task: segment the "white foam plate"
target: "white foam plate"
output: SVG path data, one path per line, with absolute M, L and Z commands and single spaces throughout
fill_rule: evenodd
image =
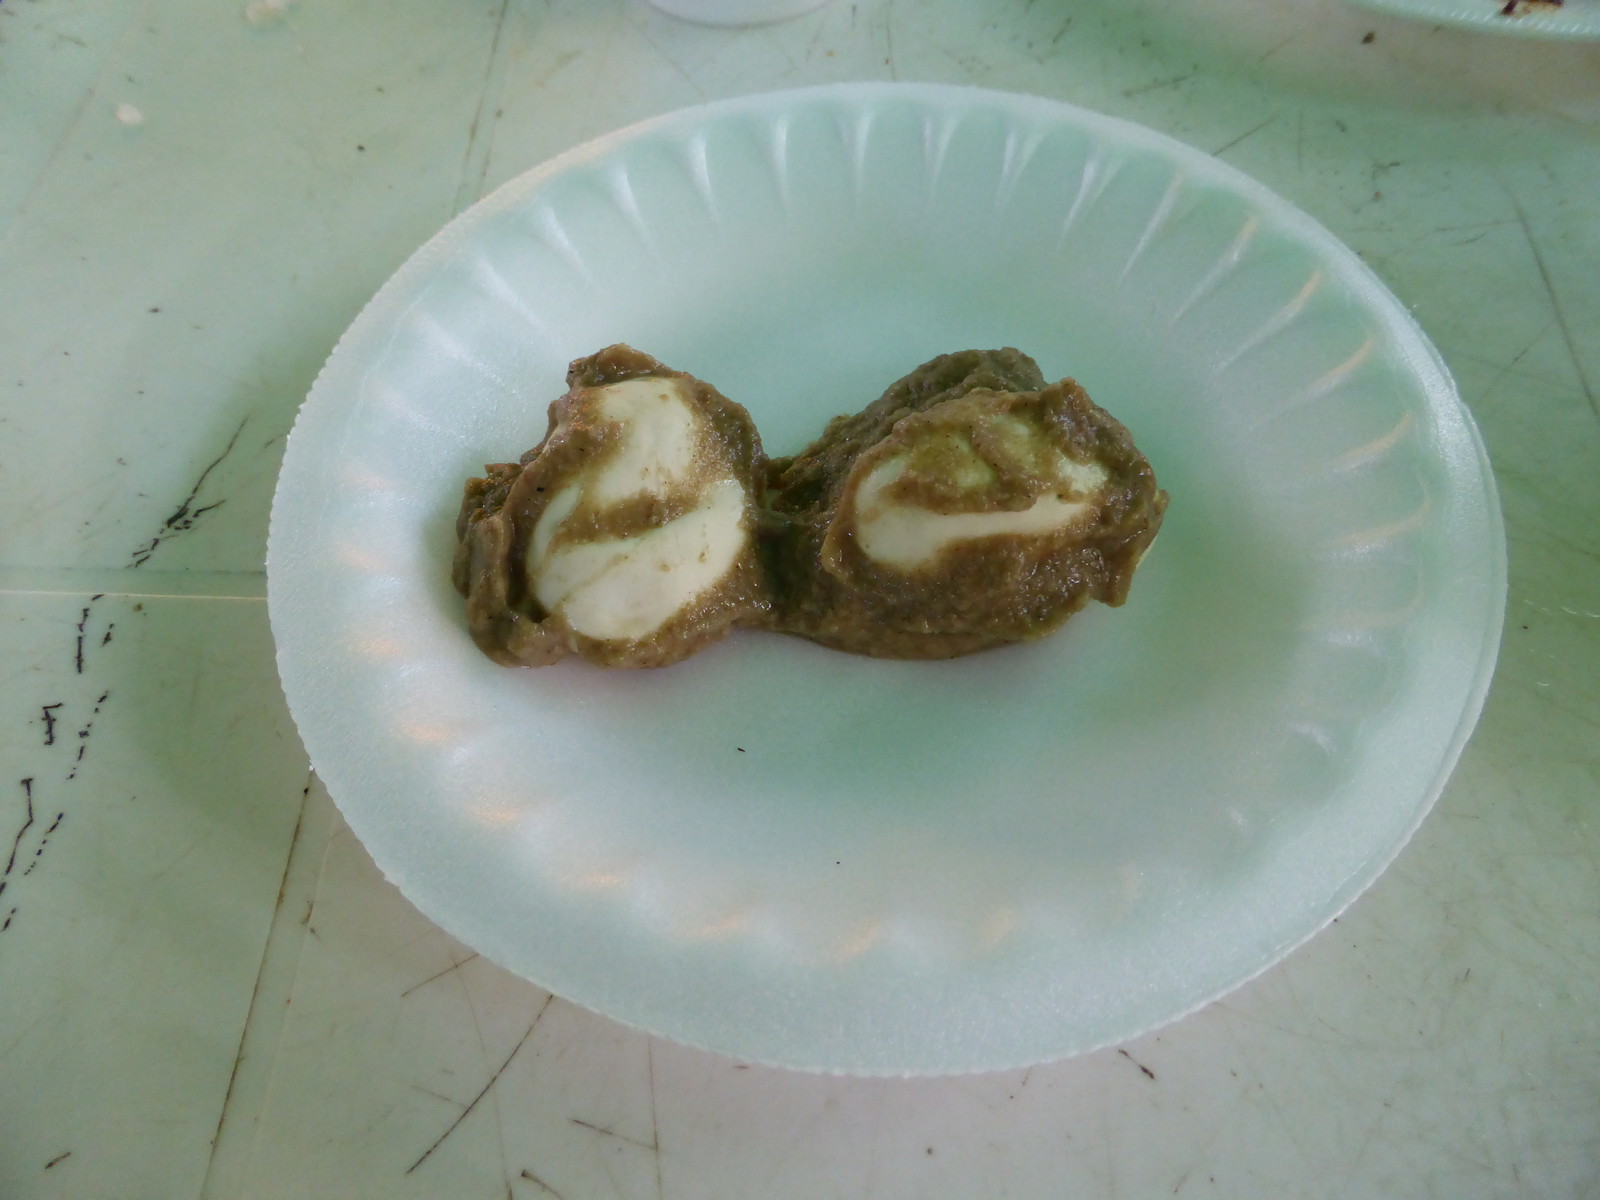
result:
M 666 116 L 584 145 L 510 183 L 448 226 L 385 286 L 342 339 L 303 407 L 289 443 L 270 526 L 269 597 L 282 681 L 314 766 L 378 865 L 422 911 L 479 952 L 572 1001 L 666 1037 L 768 1064 L 853 1073 L 949 1073 L 1031 1064 L 1131 1038 L 1221 995 L 1276 961 L 1338 914 L 1393 858 L 1438 794 L 1479 712 L 1497 648 L 1504 598 L 1504 539 L 1484 450 L 1441 362 L 1406 312 L 1349 250 L 1291 205 L 1214 159 L 1147 130 L 1044 99 L 937 86 L 845 85 L 736 99 Z M 1173 498 L 1162 536 L 1122 609 L 1092 608 L 1048 640 L 945 663 L 895 663 L 852 657 L 779 636 L 744 632 L 670 670 L 608 673 L 574 661 L 532 671 L 495 667 L 473 647 L 447 576 L 463 479 L 536 443 L 569 360 L 620 339 L 703 377 L 750 408 L 772 454 L 789 452 L 928 357 L 954 348 L 1019 345 L 1053 377 L 1071 374 L 1131 428 Z
M 1600 39 L 1600 0 L 1566 0 L 1562 6 L 1531 5 L 1511 16 L 1502 15 L 1503 1 L 1491 0 L 1352 0 L 1364 7 L 1418 20 L 1510 36 L 1571 40 Z

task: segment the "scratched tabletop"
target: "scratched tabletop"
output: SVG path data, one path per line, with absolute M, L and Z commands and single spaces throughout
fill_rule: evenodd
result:
M 1600 45 L 1492 36 L 1402 20 L 1330 0 L 841 0 L 787 23 L 741 31 L 688 25 L 629 0 L 0 0 L 0 748 L 0 1198 L 723 1198 L 908 1197 L 1600 1197 Z M 275 677 L 262 568 L 269 502 L 295 411 L 338 336 L 384 279 L 457 211 L 550 155 L 647 116 L 712 98 L 825 81 L 890 79 L 979 84 L 1058 98 L 1152 126 L 1247 171 L 1325 224 L 1375 268 L 1440 348 L 1488 442 L 1509 527 L 1510 591 L 1503 650 L 1482 721 L 1437 806 L 1392 869 L 1335 924 L 1267 974 L 1187 1019 L 1121 1047 L 1024 1071 L 913 1081 L 810 1076 L 754 1066 L 626 1030 L 507 974 L 434 927 L 383 880 L 310 770 Z

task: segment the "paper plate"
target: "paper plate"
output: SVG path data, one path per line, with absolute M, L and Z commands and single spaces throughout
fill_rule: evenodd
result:
M 1502 2 L 1495 0 L 1352 0 L 1364 7 L 1418 20 L 1451 25 L 1502 35 L 1552 39 L 1585 40 L 1600 39 L 1600 0 L 1566 0 L 1560 6 L 1536 3 L 1521 7 L 1514 15 L 1504 15 Z
M 1479 712 L 1495 656 L 1504 600 L 1504 539 L 1484 450 L 1441 362 L 1402 307 L 1347 249 L 1291 205 L 1214 159 L 1139 127 L 1038 98 L 936 86 L 848 85 L 743 98 L 665 116 L 580 147 L 512 182 L 447 227 L 382 289 L 336 348 L 293 428 L 272 515 L 268 594 L 284 689 L 316 770 L 382 871 L 424 912 L 477 951 L 572 1001 L 671 1039 L 766 1063 L 855 1074 L 953 1073 L 1029 1064 L 1117 1042 L 1176 1018 L 1260 972 L 1334 917 L 1391 861 L 1438 794 Z M 1164 529 L 1124 608 L 1084 611 L 1051 639 L 949 662 L 899 663 L 852 657 L 776 635 L 740 633 L 676 668 L 609 673 L 573 661 L 534 671 L 495 667 L 472 646 L 448 574 L 457 501 L 465 478 L 536 443 L 569 359 L 622 340 L 708 380 L 750 409 L 772 454 L 788 453 L 928 357 L 962 347 L 1020 346 L 1053 378 L 1071 374 L 1131 428 L 1173 498 Z

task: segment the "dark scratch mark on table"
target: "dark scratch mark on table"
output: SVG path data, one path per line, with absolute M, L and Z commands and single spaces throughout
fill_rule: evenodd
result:
M 1218 157 L 1227 152 L 1273 123 L 1279 118 L 1276 113 L 1240 134 L 1212 152 L 1212 157 Z
M 549 1184 L 525 1167 L 520 1173 L 520 1177 L 533 1183 L 545 1192 L 559 1200 L 567 1200 L 564 1196 Z
M 482 1088 L 442 1133 L 403 1173 L 409 1175 L 416 1171 L 450 1136 L 475 1109 L 509 1067 L 519 1052 L 529 1039 L 548 1009 L 555 996 L 550 995 L 546 999 L 526 1031 Z
M 1566 314 L 1555 286 L 1546 259 L 1533 234 L 1530 222 L 1524 209 L 1509 185 L 1500 181 L 1525 237 L 1541 280 L 1549 299 L 1551 309 L 1561 333 L 1580 387 L 1592 411 L 1600 419 L 1600 402 L 1586 372 Z
M 232 453 L 249 419 L 248 414 L 239 424 L 223 449 L 199 474 L 187 495 L 178 506 L 163 522 L 159 531 L 148 541 L 134 551 L 128 564 L 129 569 L 136 569 L 145 565 L 163 542 L 178 534 L 191 529 L 202 515 L 219 507 L 227 501 L 221 500 L 195 508 L 195 504 L 208 478 Z
M 478 958 L 478 953 L 474 952 L 459 960 L 453 962 L 447 967 L 439 971 L 402 992 L 400 998 L 405 999 L 413 993 L 428 984 L 444 977 Z
M 1118 1048 L 1117 1053 L 1127 1059 L 1152 1081 L 1156 1080 L 1157 1076 L 1149 1067 L 1135 1059 L 1126 1049 Z
M 604 1136 L 612 1138 L 644 1150 L 654 1153 L 656 1149 L 655 1145 L 627 1135 L 612 1129 L 600 1126 L 577 1117 L 570 1117 L 569 1121 L 573 1124 Z

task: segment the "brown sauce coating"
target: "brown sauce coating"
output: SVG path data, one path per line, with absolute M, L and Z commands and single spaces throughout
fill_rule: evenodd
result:
M 765 623 L 769 597 L 755 539 L 764 487 L 765 458 L 749 414 L 709 385 L 626 346 L 615 345 L 570 365 L 567 392 L 549 405 L 547 437 L 515 463 L 489 464 L 484 477 L 467 480 L 456 527 L 459 540 L 451 578 L 465 598 L 469 630 L 482 651 L 504 665 L 546 665 L 573 654 L 601 666 L 650 667 L 674 664 L 725 635 L 736 622 Z M 562 607 L 542 603 L 528 564 L 542 516 L 557 497 L 618 458 L 626 432 L 596 407 L 605 387 L 634 380 L 672 380 L 696 416 L 692 470 L 655 491 L 644 490 L 605 506 L 580 502 L 561 523 L 552 545 L 610 542 L 659 530 L 692 512 L 709 481 L 733 477 L 743 490 L 742 547 L 729 569 L 663 623 L 642 636 L 604 637 L 585 632 Z
M 775 627 L 848 652 L 891 658 L 944 658 L 1046 635 L 1092 599 L 1117 607 L 1126 600 L 1134 570 L 1158 532 L 1168 500 L 1128 431 L 1069 380 L 1047 385 L 1033 360 L 1013 349 L 945 355 L 914 370 L 858 415 L 834 419 L 821 438 L 800 454 L 770 464 L 771 504 L 782 520 L 769 544 L 769 569 L 779 581 Z M 912 464 L 891 486 L 898 500 L 936 514 L 1018 512 L 1049 496 L 1087 502 L 1087 510 L 1054 530 L 953 539 L 926 562 L 909 569 L 879 561 L 864 549 L 854 502 L 874 469 L 899 456 Z M 936 468 L 940 438 L 960 444 L 959 461 L 979 460 L 980 487 L 954 487 L 936 470 L 917 470 L 919 450 Z M 1105 476 L 1092 495 L 1038 468 L 1055 453 Z M 996 433 L 1021 425 L 1033 436 L 1021 454 L 1008 453 Z
M 1044 387 L 1046 382 L 1035 361 L 1014 348 L 995 351 L 967 350 L 937 357 L 900 379 L 860 412 L 832 417 L 820 437 L 798 455 L 772 459 L 767 472 L 772 506 L 778 512 L 794 514 L 817 513 L 825 504 L 828 490 L 835 487 L 855 457 L 887 436 L 899 419 L 982 387 L 998 391 L 1026 392 Z
M 573 653 L 601 666 L 662 666 L 681 660 L 738 625 L 794 634 L 848 652 L 888 658 L 945 658 L 1046 635 L 1092 599 L 1115 606 L 1125 601 L 1134 570 L 1158 532 L 1168 499 L 1128 432 L 1069 379 L 1048 385 L 1034 360 L 1012 348 L 939 356 L 902 378 L 862 411 L 832 419 L 821 437 L 799 454 L 767 462 L 749 414 L 709 385 L 620 344 L 571 364 L 568 392 L 550 405 L 548 435 L 516 463 L 493 464 L 465 486 L 452 579 L 467 600 L 468 628 L 486 655 L 508 665 L 543 665 Z M 551 602 L 546 568 L 566 547 L 621 543 L 690 523 L 706 511 L 711 487 L 738 483 L 738 526 L 737 552 L 708 534 L 698 562 L 720 545 L 729 558 L 718 574 L 662 559 L 660 584 L 680 564 L 699 585 L 660 625 L 625 636 L 598 636 L 564 599 Z M 625 459 L 628 430 L 606 416 L 605 389 L 634 380 L 674 381 L 694 414 L 692 468 L 603 503 L 592 503 L 589 480 Z M 636 574 L 641 589 L 658 591 L 655 576 Z M 541 519 L 559 505 L 559 521 Z

